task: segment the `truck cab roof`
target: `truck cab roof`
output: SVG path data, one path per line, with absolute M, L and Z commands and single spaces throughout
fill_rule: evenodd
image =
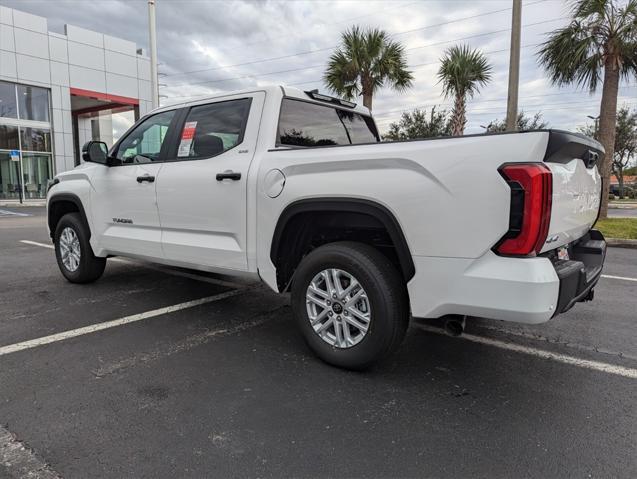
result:
M 324 105 L 330 104 L 336 107 L 344 108 L 366 116 L 371 116 L 369 109 L 360 104 L 353 103 L 330 95 L 321 93 L 317 90 L 309 91 L 305 91 L 298 88 L 281 85 L 269 85 L 261 87 L 234 91 L 222 92 L 211 95 L 205 95 L 194 97 L 187 101 L 176 102 L 153 110 L 152 113 L 203 103 L 212 100 L 221 99 L 225 97 L 258 92 L 265 92 L 268 97 L 292 98 Z

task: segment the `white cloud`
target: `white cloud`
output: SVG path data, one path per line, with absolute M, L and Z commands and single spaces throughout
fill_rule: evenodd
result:
M 466 43 L 485 52 L 494 68 L 493 81 L 469 102 L 467 132 L 481 132 L 480 125 L 505 115 L 507 90 L 509 33 L 510 23 L 510 2 L 491 0 L 477 2 L 472 0 L 392 1 L 235 1 L 219 2 L 157 0 L 159 70 L 167 74 L 161 81 L 169 85 L 160 92 L 170 97 L 163 102 L 178 101 L 189 95 L 201 95 L 268 84 L 289 84 L 305 89 L 325 89 L 320 78 L 333 46 L 338 45 L 340 32 L 353 24 L 383 28 L 406 46 L 409 65 L 414 65 L 415 86 L 403 95 L 384 88 L 374 99 L 374 110 L 382 129 L 400 116 L 400 110 L 418 106 L 451 105 L 451 101 L 443 98 L 436 76 L 438 61 L 445 49 L 457 42 Z M 562 0 L 525 0 L 523 10 L 522 54 L 520 78 L 520 108 L 531 114 L 541 110 L 552 127 L 573 129 L 587 121 L 587 115 L 598 114 L 600 92 L 593 96 L 572 86 L 560 90 L 550 85 L 536 58 L 537 44 L 545 39 L 545 33 L 566 23 L 567 7 Z M 61 31 L 66 22 L 128 39 L 145 48 L 147 44 L 147 18 L 146 3 L 117 0 L 94 2 L 32 0 L 28 2 L 13 0 L 2 0 L 2 4 L 48 17 L 50 30 Z M 637 88 L 623 88 L 620 92 L 620 103 L 635 103 Z

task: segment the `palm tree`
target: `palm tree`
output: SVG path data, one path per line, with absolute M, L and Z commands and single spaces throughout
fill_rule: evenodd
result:
M 603 74 L 603 80 L 599 127 L 599 139 L 606 151 L 602 167 L 603 186 L 602 203 L 600 218 L 606 218 L 609 193 L 609 182 L 614 151 L 618 88 L 621 79 L 637 76 L 637 0 L 630 0 L 622 7 L 612 0 L 576 0 L 572 5 L 570 24 L 550 33 L 549 39 L 544 43 L 538 53 L 540 62 L 548 72 L 553 83 L 560 86 L 574 83 L 582 87 L 587 87 L 591 93 L 595 92 Z
M 451 122 L 453 136 L 459 136 L 463 134 L 466 123 L 466 97 L 472 97 L 479 92 L 479 88 L 487 84 L 491 79 L 492 68 L 483 54 L 478 50 L 472 50 L 466 45 L 456 45 L 448 49 L 441 60 L 441 65 L 437 75 L 442 84 L 445 97 L 454 97 L 454 103 Z
M 372 99 L 377 90 L 384 86 L 389 86 L 398 91 L 403 91 L 412 86 L 413 75 L 407 69 L 407 64 L 403 46 L 399 43 L 390 40 L 387 32 L 377 29 L 369 29 L 362 31 L 360 27 L 355 26 L 341 34 L 341 44 L 331 56 L 324 77 L 324 81 L 329 89 L 350 101 L 358 96 L 363 96 L 363 103 L 371 112 L 372 106 Z

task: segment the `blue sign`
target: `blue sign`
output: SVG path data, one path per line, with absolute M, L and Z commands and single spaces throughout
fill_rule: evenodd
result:
M 11 150 L 10 152 L 10 156 L 12 161 L 19 161 L 20 155 L 18 150 Z

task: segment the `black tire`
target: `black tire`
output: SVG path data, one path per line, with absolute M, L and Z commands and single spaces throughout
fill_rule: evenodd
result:
M 89 242 L 89 232 L 87 227 L 78 213 L 68 213 L 61 218 L 56 227 L 54 235 L 55 253 L 59 269 L 65 278 L 72 283 L 87 283 L 92 282 L 101 277 L 104 271 L 106 263 L 106 258 L 95 257 Z M 79 266 L 74 271 L 69 269 L 63 262 L 61 249 L 60 238 L 63 232 L 67 228 L 71 228 L 79 240 L 80 254 Z
M 317 356 L 328 363 L 346 369 L 363 370 L 397 350 L 404 337 L 409 321 L 409 309 L 408 296 L 403 278 L 388 258 L 374 248 L 364 244 L 352 242 L 336 242 L 319 247 L 304 258 L 295 273 L 292 288 L 292 307 L 295 318 L 308 345 Z M 367 332 L 358 343 L 350 347 L 338 348 L 323 340 L 314 330 L 311 324 L 306 305 L 306 291 L 314 277 L 320 272 L 330 268 L 336 268 L 347 272 L 356 278 L 367 294 L 371 313 Z

